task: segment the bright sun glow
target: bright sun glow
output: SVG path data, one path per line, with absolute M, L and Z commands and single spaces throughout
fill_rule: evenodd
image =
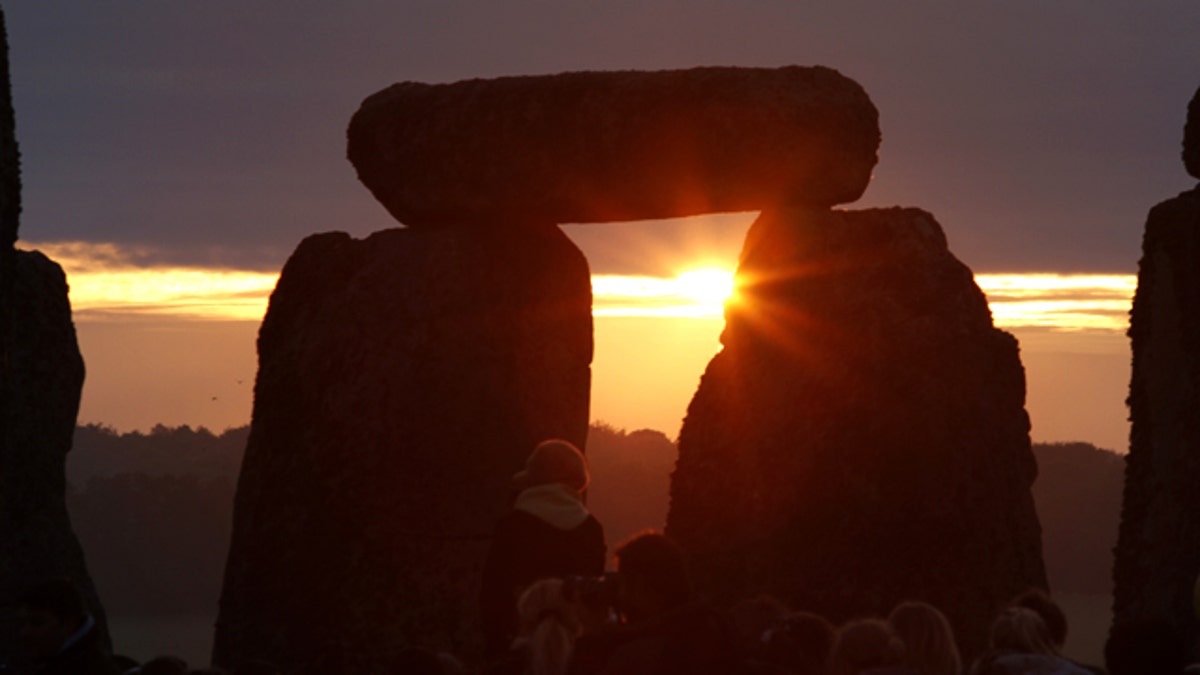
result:
M 142 316 L 169 316 L 182 319 L 223 320 L 262 320 L 268 299 L 279 275 L 275 273 L 191 267 L 157 267 L 134 263 L 135 257 L 149 258 L 146 252 L 124 250 L 109 244 L 66 243 L 35 245 L 65 268 L 71 291 L 71 301 L 77 320 L 104 320 Z M 1043 274 L 981 274 L 974 277 L 988 298 L 996 325 L 1002 328 L 1038 328 L 1056 331 L 1089 331 L 1124 332 L 1136 283 L 1135 275 L 1065 275 Z M 673 278 L 624 275 L 593 275 L 593 314 L 598 317 L 647 317 L 721 319 L 725 303 L 735 294 L 732 271 L 706 267 L 683 271 Z
M 650 316 L 686 318 L 710 318 L 723 316 L 725 302 L 734 294 L 733 272 L 712 268 L 683 271 L 674 278 L 621 275 L 592 275 L 594 316 L 620 317 Z
M 69 278 L 72 306 L 77 313 L 85 313 L 96 318 L 122 314 L 169 315 L 184 318 L 215 320 L 261 320 L 264 316 L 269 295 L 279 275 L 229 270 L 214 270 L 179 268 L 146 270 L 125 270 L 74 275 Z
M 708 268 L 688 271 L 679 274 L 675 279 L 678 284 L 683 295 L 692 299 L 699 304 L 722 305 L 730 298 L 734 290 L 734 273 L 727 270 Z

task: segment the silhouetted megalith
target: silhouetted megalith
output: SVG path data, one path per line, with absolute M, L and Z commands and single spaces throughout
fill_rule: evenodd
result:
M 267 658 L 291 673 L 310 666 L 325 672 L 384 672 L 400 647 L 415 644 L 468 651 L 479 638 L 475 620 L 479 573 L 495 521 L 508 507 L 509 480 L 538 440 L 558 436 L 582 445 L 586 436 L 592 347 L 590 275 L 583 255 L 556 227 L 499 232 L 477 228 L 381 231 L 360 242 L 340 233 L 315 235 L 302 242 L 283 269 L 258 339 L 259 362 L 252 425 L 237 492 L 234 526 L 215 639 L 214 662 L 229 666 L 251 657 Z
M 1198 88 L 1189 104 L 1185 125 L 1182 154 L 1182 158 L 1189 175 L 1200 179 L 1200 88 Z
M 723 350 L 713 358 L 689 407 L 679 440 L 679 461 L 673 477 L 667 531 L 693 554 L 698 585 L 718 598 L 765 591 L 838 620 L 866 613 L 885 613 L 901 599 L 925 599 L 947 612 L 968 655 L 979 652 L 995 609 L 1026 587 L 1045 585 L 1039 526 L 1030 490 L 1036 473 L 1024 403 L 1025 383 L 1015 338 L 993 327 L 989 308 L 969 269 L 951 254 L 939 225 L 923 210 L 895 209 L 842 212 L 789 210 L 764 212 L 749 231 L 737 275 L 743 300 L 728 307 Z
M 85 368 L 76 339 L 65 276 L 61 267 L 40 253 L 15 250 L 20 214 L 20 165 L 14 123 L 4 16 L 0 9 L 0 543 L 0 663 L 18 663 L 16 596 L 31 584 L 50 576 L 66 576 L 76 583 L 106 636 L 105 618 L 86 568 L 82 551 L 72 529 L 65 504 L 65 461 L 72 444 Z
M 1153 207 L 1147 219 L 1129 333 L 1133 352 L 1129 405 L 1132 424 L 1120 526 L 1114 564 L 1114 625 L 1143 621 L 1162 621 L 1176 629 L 1188 641 L 1193 659 L 1200 658 L 1200 628 L 1192 602 L 1193 585 L 1200 571 L 1200 410 L 1200 186 Z M 1183 157 L 1189 172 L 1200 178 L 1200 89 L 1190 104 Z
M 0 541 L 4 542 L 0 569 L 0 661 L 10 660 L 16 650 L 15 598 L 26 586 L 51 576 L 68 576 L 80 588 L 103 631 L 106 623 L 85 565 L 83 552 L 72 529 L 66 507 L 65 462 L 72 443 L 84 377 L 84 364 L 76 341 L 65 276 L 60 266 L 38 252 L 14 251 L 8 255 L 11 295 L 6 298 L 3 336 L 2 421 L 0 443 L 0 493 L 3 505 L 0 511 Z
M 11 79 L 8 55 L 8 44 L 6 26 L 3 10 L 0 9 L 0 79 L 0 250 L 11 251 L 18 237 L 19 220 L 21 203 L 20 155 L 15 133 L 15 117 L 11 94 Z
M 493 227 L 508 221 L 554 223 L 597 222 L 676 217 L 713 212 L 750 211 L 784 204 L 829 205 L 857 200 L 868 184 L 880 139 L 876 109 L 859 84 L 826 67 L 789 67 L 775 69 L 714 67 L 672 71 L 585 72 L 466 81 L 435 85 L 413 82 L 398 83 L 365 99 L 348 129 L 348 155 L 362 181 L 395 218 L 412 227 L 470 222 Z

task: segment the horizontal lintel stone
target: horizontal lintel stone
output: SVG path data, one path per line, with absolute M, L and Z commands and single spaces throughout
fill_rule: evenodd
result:
M 778 68 L 704 67 L 670 71 L 583 72 L 470 80 L 446 84 L 398 83 L 365 99 L 348 128 L 348 155 L 361 180 L 396 219 L 409 226 L 527 223 L 587 223 L 682 217 L 706 213 L 752 211 L 784 205 L 830 206 L 858 200 L 870 180 L 880 140 L 877 111 L 862 87 L 831 68 L 790 66 Z

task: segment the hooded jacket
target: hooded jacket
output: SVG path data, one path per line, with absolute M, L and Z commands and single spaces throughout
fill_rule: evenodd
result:
M 488 656 L 496 656 L 506 651 L 517 634 L 516 599 L 527 586 L 543 578 L 573 576 L 598 576 L 604 572 L 606 554 L 603 527 L 587 510 L 577 493 L 564 485 L 554 483 L 530 487 L 518 494 L 512 510 L 499 521 L 484 567 L 480 595 L 481 618 Z

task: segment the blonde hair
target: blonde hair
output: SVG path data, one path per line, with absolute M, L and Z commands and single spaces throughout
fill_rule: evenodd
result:
M 530 658 L 529 675 L 562 675 L 566 672 L 572 653 L 575 640 L 582 631 L 582 626 L 573 604 L 565 599 L 563 593 L 563 581 L 559 579 L 543 579 L 532 584 L 522 593 L 517 602 L 517 611 L 521 626 L 522 636 L 528 640 Z
M 916 601 L 909 601 L 897 605 L 888 617 L 888 622 L 905 646 L 905 665 L 923 675 L 959 675 L 962 663 L 951 625 L 943 613 L 935 607 L 927 603 Z
M 864 671 L 883 667 L 902 665 L 904 656 L 904 645 L 894 633 L 887 622 L 877 619 L 860 619 L 846 623 L 837 631 L 826 671 L 828 675 L 856 675 Z
M 1058 652 L 1055 646 L 1048 627 L 1041 617 L 1031 609 L 1020 607 L 1008 607 L 993 622 L 990 633 L 990 645 L 993 650 L 1001 650 L 1022 653 L 1057 656 Z

